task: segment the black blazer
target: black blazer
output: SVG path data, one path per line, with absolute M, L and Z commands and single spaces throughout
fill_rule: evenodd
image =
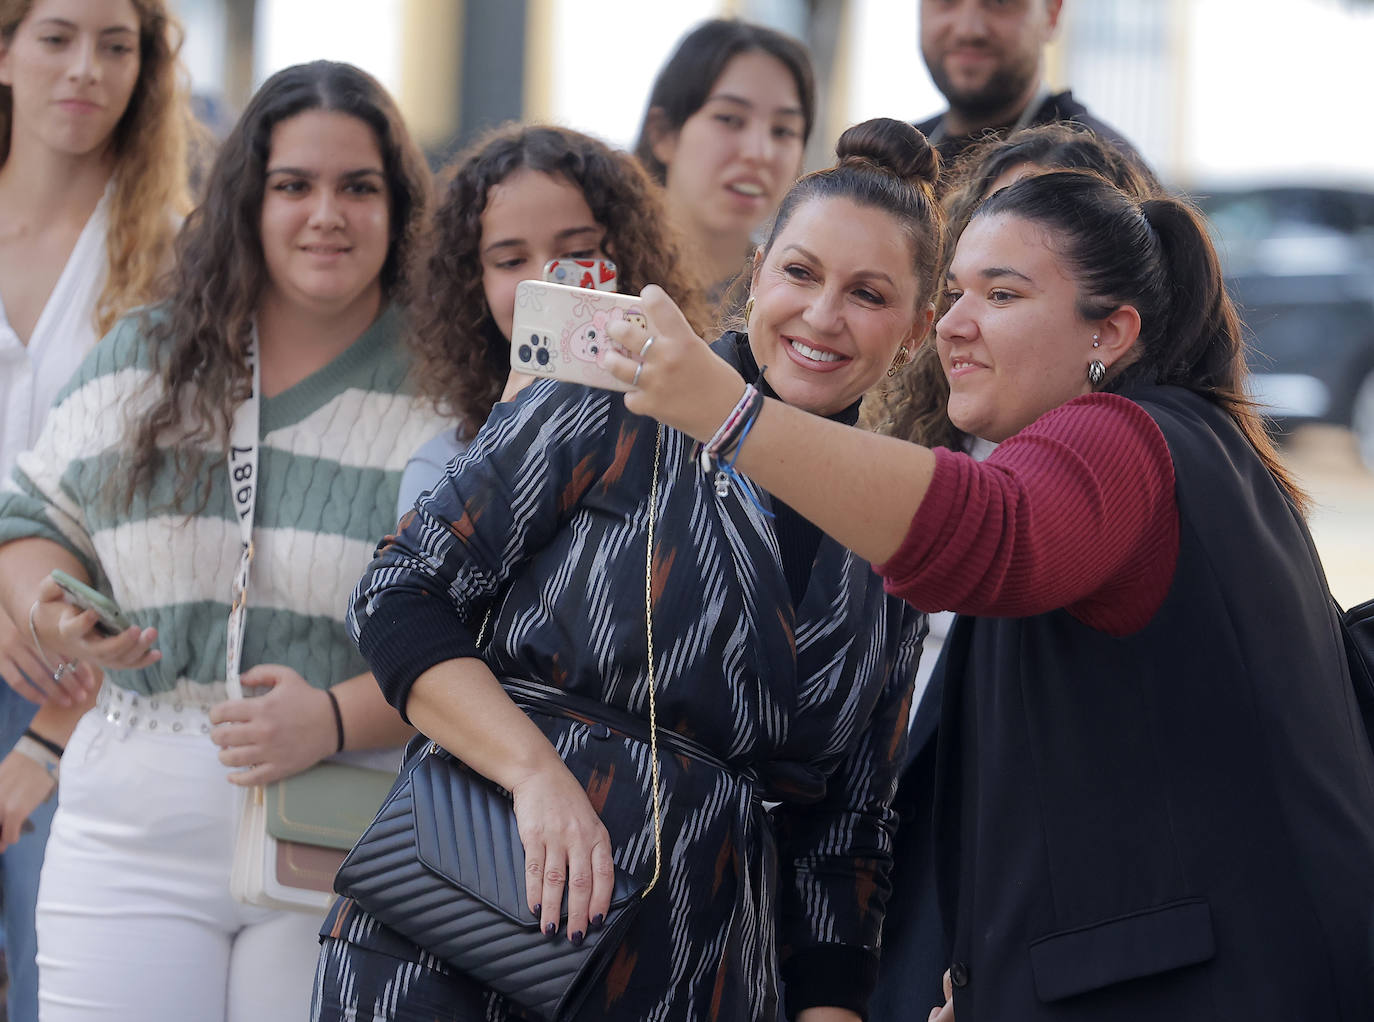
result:
M 1150 388 L 1132 395 L 1160 424 L 1175 464 L 1181 548 L 1170 592 L 1149 625 L 1134 635 L 1113 639 L 1061 611 L 1020 619 L 960 618 L 950 636 L 935 789 L 936 863 L 960 1021 L 1065 1019 L 1142 1020 L 1370 1020 L 1374 1009 L 1374 758 L 1357 709 L 1331 605 L 1307 528 L 1228 417 L 1207 400 L 1177 388 Z

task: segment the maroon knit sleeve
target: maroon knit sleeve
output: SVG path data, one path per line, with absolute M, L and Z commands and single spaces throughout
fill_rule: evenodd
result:
M 1004 443 L 982 464 L 963 454 L 937 449 L 935 476 L 900 548 L 888 562 L 874 567 L 884 576 L 886 588 L 919 608 L 992 616 L 1026 616 L 1064 607 L 1091 626 L 1118 636 L 1141 629 L 1161 604 L 1172 578 L 1178 554 L 1178 519 L 1172 462 L 1165 439 L 1155 422 L 1140 406 L 1118 395 L 1094 394 L 1077 398 L 1048 413 Z

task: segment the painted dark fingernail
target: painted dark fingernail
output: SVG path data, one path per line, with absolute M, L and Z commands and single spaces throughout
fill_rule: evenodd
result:
M 570 942 L 575 946 L 580 946 L 586 937 L 582 931 L 576 931 L 570 934 Z
M 538 917 L 542 914 L 542 904 L 536 904 L 532 910 L 532 914 Z
M 591 918 L 589 926 L 590 929 L 595 930 L 600 929 L 604 924 L 604 914 L 598 913 Z
M 557 924 L 554 922 L 545 923 L 544 931 L 546 935 L 551 936 L 555 934 L 557 930 Z

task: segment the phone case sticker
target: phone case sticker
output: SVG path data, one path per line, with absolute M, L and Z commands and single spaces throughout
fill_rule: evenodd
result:
M 544 269 L 544 281 L 570 286 L 614 292 L 618 269 L 612 261 L 602 258 L 595 259 L 555 259 L 548 262 Z

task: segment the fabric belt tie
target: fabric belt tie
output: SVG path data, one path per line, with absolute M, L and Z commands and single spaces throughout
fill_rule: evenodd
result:
M 592 726 L 602 725 L 612 733 L 644 743 L 649 742 L 649 725 L 647 721 L 627 711 L 551 686 L 516 678 L 503 677 L 498 680 L 512 700 L 523 708 L 537 710 Z M 752 769 L 733 766 L 694 740 L 661 727 L 657 731 L 660 745 L 688 758 L 702 762 L 724 772 L 754 783 L 757 779 Z

